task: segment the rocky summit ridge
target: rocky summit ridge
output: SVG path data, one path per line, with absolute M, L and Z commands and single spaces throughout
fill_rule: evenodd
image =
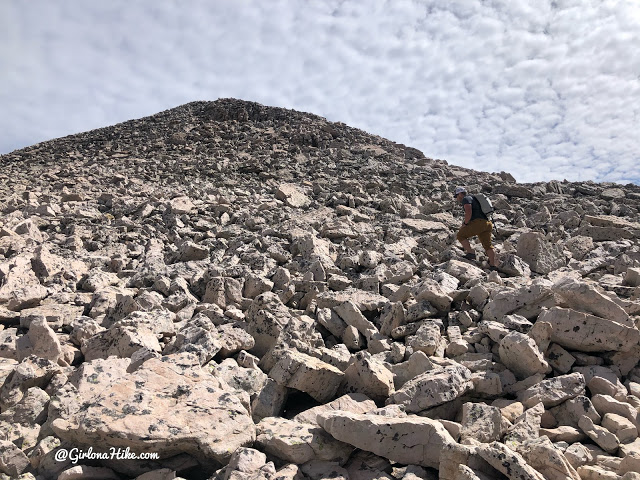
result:
M 0 478 L 54 480 L 86 479 L 342 480 L 640 479 L 640 186 L 559 181 L 518 184 L 510 174 L 470 170 L 424 156 L 420 151 L 314 115 L 232 99 L 192 103 L 156 115 L 42 143 L 0 157 Z M 496 207 L 498 271 L 490 271 L 479 250 L 477 263 L 465 259 L 454 237 L 463 217 L 451 194 L 456 184 L 488 195 Z M 127 447 L 139 459 L 96 456 Z

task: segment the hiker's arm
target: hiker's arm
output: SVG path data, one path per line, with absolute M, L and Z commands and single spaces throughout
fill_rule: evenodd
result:
M 464 207 L 464 213 L 465 211 L 464 219 L 464 223 L 467 224 L 468 224 L 471 218 L 472 212 L 472 208 L 471 204 L 465 204 Z

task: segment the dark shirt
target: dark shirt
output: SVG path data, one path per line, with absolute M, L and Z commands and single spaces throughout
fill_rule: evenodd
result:
M 469 221 L 470 222 L 476 219 L 488 220 L 487 216 L 482 212 L 481 207 L 478 201 L 472 195 L 468 195 L 463 198 L 462 203 L 463 209 L 465 204 L 471 204 L 472 209 L 472 213 L 471 218 Z

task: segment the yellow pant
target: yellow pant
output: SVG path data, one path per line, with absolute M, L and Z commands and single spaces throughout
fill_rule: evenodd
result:
M 477 236 L 485 250 L 493 249 L 491 241 L 492 225 L 490 221 L 482 219 L 475 219 L 468 223 L 470 224 L 464 226 L 458 231 L 457 236 L 458 241 L 468 239 L 472 237 Z

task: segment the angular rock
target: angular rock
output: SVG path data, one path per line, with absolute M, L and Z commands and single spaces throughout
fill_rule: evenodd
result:
M 494 443 L 480 445 L 478 448 L 478 454 L 493 467 L 511 480 L 545 480 L 545 477 L 528 465 L 522 456 L 501 443 L 493 442 Z
M 221 389 L 215 380 L 201 371 L 193 357 L 165 357 L 146 361 L 138 370 L 129 374 L 122 370 L 113 371 L 113 376 L 104 378 L 103 387 L 94 390 L 95 377 L 80 374 L 74 384 L 70 383 L 57 393 L 56 402 L 69 406 L 60 410 L 51 424 L 57 436 L 74 444 L 102 445 L 106 447 L 127 447 L 136 452 L 157 452 L 162 458 L 184 452 L 199 457 L 208 457 L 225 464 L 236 448 L 251 445 L 255 439 L 255 427 L 247 411 L 235 396 Z M 105 367 L 115 360 L 103 360 Z M 189 360 L 186 364 L 180 363 L 180 359 Z M 80 395 L 81 403 L 74 401 Z M 80 410 L 82 404 L 88 406 Z
M 461 471 L 459 467 L 463 465 L 472 470 L 474 475 L 482 480 L 486 480 L 491 478 L 495 478 L 500 474 L 483 459 L 479 456 L 477 447 L 473 446 L 468 446 L 454 443 L 445 446 L 442 450 L 440 457 L 440 462 L 438 476 L 439 480 L 460 480 Z
M 20 326 L 23 328 L 29 328 L 32 320 L 39 317 L 44 316 L 50 327 L 56 329 L 70 326 L 76 319 L 82 315 L 85 307 L 65 304 L 45 304 L 37 307 L 24 309 L 20 311 Z
M 462 365 L 453 365 L 445 367 L 436 368 L 419 375 L 406 383 L 389 398 L 386 404 L 395 404 L 404 405 L 408 413 L 415 413 L 454 400 L 473 388 L 471 380 L 471 371 Z
M 492 294 L 489 301 L 483 310 L 483 318 L 486 320 L 500 321 L 503 316 L 515 314 L 523 316 L 528 320 L 533 320 L 539 315 L 543 308 L 550 308 L 556 305 L 553 295 L 552 285 L 549 281 L 536 279 L 531 285 L 521 287 L 517 289 L 510 289 Z
M 49 326 L 45 317 L 41 316 L 31 322 L 29 330 L 26 335 L 19 338 L 16 343 L 17 359 L 20 361 L 33 354 L 41 358 L 47 359 L 57 364 L 62 354 L 62 350 L 59 339 L 55 333 Z
M 621 443 L 630 443 L 634 441 L 638 438 L 638 430 L 635 424 L 623 416 L 612 413 L 606 413 L 603 417 L 601 426 L 615 435 Z
M 608 296 L 601 293 L 593 286 L 569 277 L 562 279 L 554 284 L 554 293 L 561 298 L 562 302 L 559 306 L 584 312 L 628 326 L 633 327 L 633 323 L 629 321 L 629 316 L 625 310 Z
M 548 241 L 541 233 L 532 232 L 520 234 L 517 245 L 517 255 L 525 261 L 530 267 L 532 271 L 542 274 L 547 274 L 559 268 L 565 266 L 566 262 L 561 247 Z
M 252 448 L 238 448 L 232 455 L 226 469 L 226 473 L 223 480 L 229 480 L 233 472 L 238 472 L 251 474 L 256 472 L 265 465 L 267 458 L 265 454 Z
M 328 412 L 335 410 L 345 411 L 348 412 L 362 414 L 371 412 L 377 408 L 375 402 L 365 395 L 358 393 L 348 393 L 326 404 L 318 406 L 297 414 L 292 420 L 303 423 L 317 424 L 317 414 Z
M 439 464 L 440 451 L 444 446 L 455 443 L 452 437 L 439 422 L 421 417 L 410 416 L 402 418 L 393 418 L 374 415 L 358 414 L 339 411 L 318 414 L 318 422 L 324 430 L 340 441 L 396 462 L 407 464 L 437 468 Z
M 9 441 L 0 440 L 0 472 L 7 474 L 14 478 L 23 473 L 29 465 L 29 459 L 15 444 Z
M 375 293 L 357 289 L 346 289 L 346 290 L 335 292 L 328 291 L 319 293 L 316 298 L 318 308 L 331 308 L 351 300 L 361 311 L 366 311 L 377 310 L 390 301 L 385 297 Z
M 627 351 L 640 342 L 640 331 L 636 328 L 632 328 L 613 321 L 568 309 L 555 307 L 544 312 L 538 317 L 538 321 L 549 322 L 553 327 L 551 341 L 569 349 L 584 352 Z
M 614 413 L 623 416 L 633 423 L 635 427 L 640 427 L 639 413 L 638 413 L 637 409 L 632 406 L 627 402 L 619 401 L 608 395 L 597 394 L 592 396 L 591 400 L 593 405 L 600 415 L 604 415 L 608 413 Z
M 465 444 L 465 440 L 471 440 L 483 443 L 488 443 L 500 440 L 501 436 L 502 415 L 499 408 L 480 403 L 465 402 L 462 407 L 462 426 L 460 434 L 460 442 Z
M 545 380 L 525 390 L 518 395 L 518 399 L 522 402 L 525 407 L 529 408 L 540 402 L 546 407 L 552 407 L 579 395 L 583 395 L 585 391 L 585 380 L 583 375 L 579 373 L 574 373 Z
M 590 418 L 586 416 L 582 416 L 579 422 L 580 429 L 593 441 L 600 447 L 607 452 L 611 454 L 616 453 L 620 445 L 619 439 L 612 433 L 605 428 L 594 424 Z
M 346 393 L 358 393 L 363 394 L 377 402 L 384 402 L 395 391 L 392 372 L 387 369 L 382 363 L 375 360 L 369 355 L 362 352 L 358 352 L 349 367 L 346 369 L 340 390 Z
M 116 324 L 108 330 L 99 333 L 88 339 L 81 345 L 81 349 L 86 361 L 113 356 L 124 358 L 131 357 L 135 352 L 144 348 L 150 351 L 160 352 L 161 348 L 156 334 L 147 326 L 136 327 Z
M 517 332 L 511 332 L 504 337 L 500 343 L 499 349 L 500 361 L 515 374 L 517 378 L 523 379 L 539 373 L 549 373 L 549 364 L 544 360 L 543 356 L 535 342 L 532 338 L 524 334 Z
M 541 438 L 530 441 L 520 447 L 519 451 L 523 456 L 529 465 L 543 475 L 546 480 L 581 480 L 579 475 L 560 449 L 556 448 L 548 438 L 542 437 Z
M 176 196 L 167 203 L 171 213 L 177 215 L 188 214 L 196 207 L 188 196 Z
M 289 206 L 293 208 L 303 208 L 308 206 L 311 202 L 309 198 L 294 184 L 281 184 L 276 191 L 276 198 L 283 201 Z
M 482 279 L 486 274 L 479 268 L 471 264 L 455 260 L 451 260 L 446 264 L 445 272 L 459 280 L 461 283 L 465 283 L 473 279 Z
M 427 355 L 423 352 L 413 352 L 407 361 L 389 366 L 394 376 L 394 384 L 396 389 L 399 389 L 410 380 L 421 374 L 434 368 L 434 364 L 429 359 Z
M 583 395 L 579 395 L 574 398 L 568 400 L 550 410 L 561 426 L 566 425 L 574 427 L 578 427 L 578 423 L 581 417 L 586 415 L 595 423 L 599 424 L 601 420 L 601 416 L 597 411 L 589 398 Z
M 14 311 L 19 311 L 25 308 L 37 306 L 40 302 L 47 294 L 47 289 L 41 285 L 31 267 L 31 261 L 26 255 L 22 255 L 0 264 L 0 305 L 4 306 L 8 309 Z
M 406 218 L 402 220 L 403 225 L 419 233 L 426 233 L 436 231 L 442 231 L 447 229 L 446 225 L 440 222 L 418 219 Z
M 287 387 L 280 385 L 270 378 L 268 378 L 264 386 L 260 392 L 251 403 L 252 417 L 255 423 L 259 422 L 262 418 L 277 416 L 281 414 L 284 408 L 288 393 Z
M 220 347 L 219 354 L 225 358 L 235 354 L 243 350 L 251 350 L 255 344 L 254 338 L 245 331 L 242 324 L 238 322 L 221 325 L 217 329 L 219 335 L 218 340 Z
M 206 246 L 200 245 L 190 241 L 188 241 L 181 244 L 177 253 L 176 261 L 181 262 L 185 262 L 203 260 L 209 258 L 209 250 Z
M 576 361 L 576 358 L 559 345 L 555 344 L 551 344 L 547 350 L 545 355 L 545 359 L 552 368 L 560 373 L 565 374 L 569 372 Z
M 246 392 L 253 401 L 264 388 L 268 379 L 267 375 L 258 368 L 247 368 L 239 366 L 235 359 L 229 358 L 223 361 L 219 364 L 212 367 L 211 371 L 216 377 L 224 380 L 228 386 L 237 391 Z
M 453 299 L 439 283 L 432 279 L 426 278 L 422 282 L 411 288 L 411 292 L 414 298 L 418 301 L 424 300 L 428 302 L 441 312 L 447 312 L 450 310 Z
M 540 428 L 539 433 L 541 437 L 544 436 L 548 437 L 550 441 L 555 443 L 560 442 L 566 442 L 570 444 L 583 441 L 587 439 L 586 435 L 579 429 L 571 426 L 562 426 L 555 428 Z
M 305 392 L 318 401 L 323 403 L 333 399 L 339 387 L 344 375 L 341 371 L 327 363 L 305 354 L 291 350 L 285 350 L 273 369 L 269 372 L 269 376 L 280 385 L 299 390 Z
M 439 326 L 435 322 L 429 321 L 425 321 L 418 329 L 415 335 L 407 338 L 406 341 L 407 346 L 412 347 L 414 351 L 419 351 L 423 352 L 428 356 L 434 355 L 442 343 L 442 338 Z
M 333 309 L 346 324 L 355 328 L 368 340 L 374 338 L 379 332 L 375 325 L 364 316 L 359 308 L 354 302 L 350 300 L 334 307 Z
M 283 304 L 275 293 L 267 292 L 256 297 L 251 304 L 246 314 L 247 332 L 252 335 L 255 341 L 255 345 L 251 352 L 261 357 L 274 345 L 286 326 L 290 321 L 291 316 L 287 307 Z
M 393 302 L 385 305 L 380 316 L 380 321 L 381 325 L 380 329 L 380 333 L 388 337 L 391 336 L 391 332 L 398 327 L 406 324 L 406 312 L 401 302 Z
M 516 277 L 529 277 L 531 274 L 531 270 L 528 264 L 520 257 L 512 253 L 499 256 L 499 262 L 498 267 L 499 271 L 509 276 Z
M 309 424 L 305 424 L 281 418 L 269 417 L 260 421 L 256 427 L 257 435 L 256 444 L 268 454 L 273 455 L 285 461 L 300 465 L 313 460 L 334 461 L 342 465 L 348 459 L 354 449 L 352 445 L 339 441 L 327 433 L 323 428 Z
M 12 371 L 7 375 L 0 389 L 0 406 L 2 409 L 18 404 L 30 387 L 38 387 L 44 390 L 55 375 L 61 373 L 61 368 L 56 364 L 48 360 L 31 355 L 13 367 Z
M 630 285 L 628 286 L 636 287 L 640 286 L 640 268 L 628 268 L 625 273 L 624 280 L 625 284 Z

